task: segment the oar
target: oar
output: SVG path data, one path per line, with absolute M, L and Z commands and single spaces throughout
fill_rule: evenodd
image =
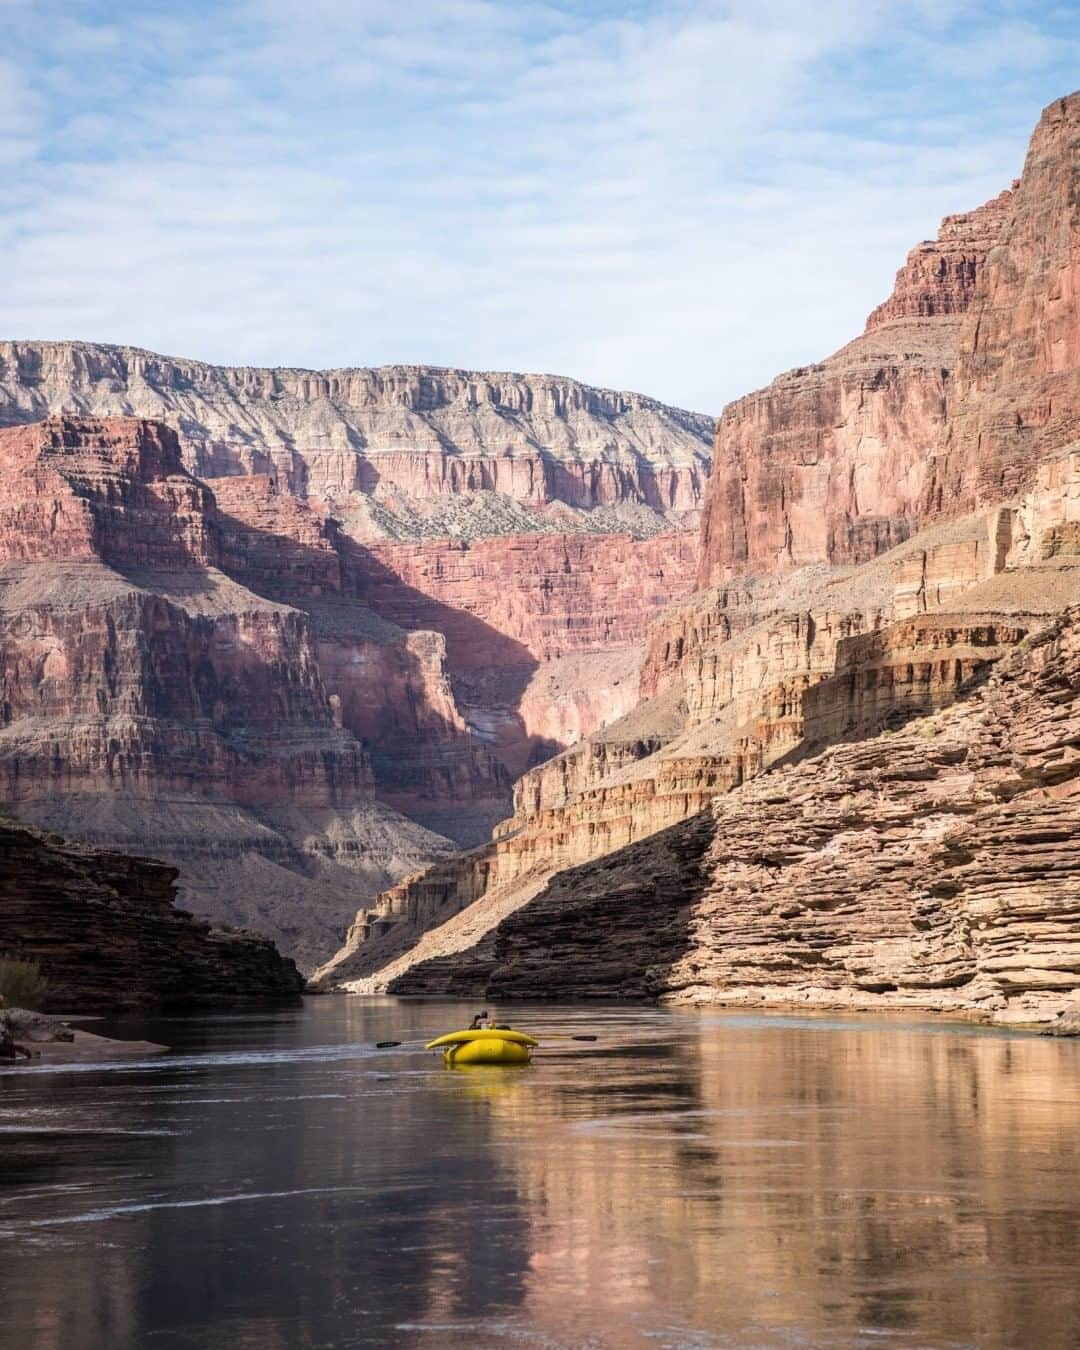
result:
M 549 1035 L 541 1034 L 536 1038 L 541 1041 L 555 1039 L 569 1039 L 577 1041 L 594 1042 L 599 1038 L 595 1035 L 569 1034 L 557 1034 Z M 404 1042 L 391 1040 L 375 1043 L 375 1049 L 392 1048 L 417 1044 L 427 1044 L 423 1040 L 409 1041 Z

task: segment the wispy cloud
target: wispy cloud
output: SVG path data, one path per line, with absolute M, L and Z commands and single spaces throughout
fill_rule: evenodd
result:
M 185 0 L 162 15 L 136 3 L 0 0 L 0 160 L 5 166 L 0 244 L 6 263 L 3 335 L 92 338 L 231 362 L 320 365 L 414 362 L 560 371 L 710 410 L 790 365 L 822 356 L 851 336 L 887 289 L 907 247 L 934 230 L 939 215 L 984 201 L 1017 171 L 1038 108 L 1067 89 L 1080 49 L 1075 11 L 1019 2 L 792 0 L 410 0 Z

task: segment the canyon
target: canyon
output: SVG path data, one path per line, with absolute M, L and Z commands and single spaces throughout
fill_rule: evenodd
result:
M 709 464 L 713 418 L 673 408 L 639 394 L 592 388 L 569 378 L 406 366 L 321 371 L 220 367 L 131 348 L 85 342 L 0 342 L 0 424 L 35 422 L 54 415 L 133 416 L 169 424 L 180 438 L 184 465 L 199 478 L 269 475 L 300 500 L 322 507 L 353 538 L 485 537 L 493 534 L 579 531 L 647 534 L 695 524 Z
M 702 1002 L 929 1009 L 994 1021 L 1062 1026 L 1080 1007 L 1073 849 L 1078 734 L 1073 700 L 1080 573 L 1080 94 L 1050 104 L 1036 128 L 1021 178 L 983 208 L 946 219 L 937 238 L 915 248 L 861 336 L 823 363 L 790 372 L 722 412 L 702 517 L 697 585 L 652 619 L 638 678 L 638 699 L 625 715 L 526 773 L 515 786 L 513 813 L 487 844 L 400 882 L 358 913 L 343 949 L 315 975 L 318 987 L 495 996 L 658 997 Z
M 628 709 L 634 701 L 648 616 L 691 588 L 696 567 L 696 538 L 670 528 L 698 502 L 697 468 L 670 493 L 671 521 L 646 501 L 673 462 L 702 463 L 701 420 L 644 400 L 537 377 L 507 377 L 490 394 L 513 412 L 514 433 L 568 445 L 594 486 L 572 506 L 539 490 L 518 500 L 489 488 L 452 498 L 478 520 L 502 521 L 509 502 L 530 532 L 368 539 L 352 527 L 366 461 L 358 454 L 351 494 L 335 503 L 312 494 L 312 474 L 281 462 L 281 405 L 267 402 L 280 438 L 250 411 L 243 442 L 257 424 L 270 447 L 250 472 L 227 456 L 211 398 L 203 412 L 216 429 L 213 452 L 192 436 L 190 397 L 169 407 L 177 427 L 138 416 L 113 372 L 91 400 L 71 370 L 100 372 L 93 349 L 77 344 L 8 344 L 3 370 L 19 396 L 2 404 L 0 445 L 0 800 L 16 818 L 106 850 L 150 855 L 178 867 L 182 903 L 203 917 L 258 930 L 309 969 L 336 949 L 359 901 L 433 860 L 486 838 L 510 808 L 512 777 Z M 366 409 L 372 426 L 401 422 L 425 446 L 433 397 L 456 372 L 415 372 L 406 380 L 355 372 L 333 390 L 383 391 L 388 407 Z M 460 412 L 475 439 L 487 433 L 514 460 L 504 417 L 487 409 L 501 430 Z M 204 382 L 216 388 L 228 375 L 206 366 Z M 46 404 L 77 407 L 34 421 Z M 310 398 L 325 401 L 325 386 L 312 379 Z M 320 403 L 308 423 L 329 415 Z
M 913 248 L 861 335 L 824 361 L 788 372 L 709 418 L 562 378 L 406 367 L 315 372 L 218 367 L 95 343 L 0 343 L 0 802 L 11 816 L 101 849 L 148 854 L 176 867 L 182 903 L 200 916 L 257 930 L 298 961 L 317 989 L 497 997 L 632 997 L 735 1005 L 927 1010 L 1010 1024 L 1068 1027 L 1080 1014 L 1074 833 L 1080 668 L 1080 94 L 1045 109 L 1018 180 L 980 208 L 946 217 L 936 238 Z

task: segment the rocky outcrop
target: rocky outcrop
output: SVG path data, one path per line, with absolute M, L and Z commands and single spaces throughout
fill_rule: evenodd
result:
M 1034 134 L 1022 175 L 1012 189 L 972 213 L 945 218 L 938 240 L 918 246 L 898 274 L 894 294 L 871 315 L 864 335 L 821 364 L 782 374 L 770 387 L 729 405 L 720 419 L 703 523 L 700 585 L 721 585 L 744 573 L 760 574 L 823 561 L 839 564 L 866 560 L 941 515 L 956 516 L 1002 501 L 1029 487 L 1040 463 L 1080 438 L 1080 322 L 1077 318 L 1078 252 L 1077 176 L 1080 172 L 1080 94 L 1050 104 Z
M 934 1010 L 1003 1023 L 1061 1025 L 1080 1009 L 1080 856 L 1074 846 L 1080 811 L 1080 608 L 1052 621 L 1001 661 L 988 682 L 968 699 L 899 732 L 829 749 L 820 758 L 768 774 L 716 800 L 702 814 L 651 840 L 561 875 L 488 935 L 483 959 L 472 964 L 488 997 L 656 997 L 728 1005 Z M 429 991 L 433 982 L 419 965 L 393 984 L 397 991 Z M 445 960 L 433 973 L 436 986 L 447 977 Z
M 0 342 L 0 423 L 32 422 L 60 413 L 143 417 L 166 423 L 180 434 L 186 466 L 200 477 L 272 474 L 295 496 L 328 504 L 356 537 L 492 534 L 538 530 L 637 528 L 653 532 L 662 522 L 683 526 L 694 522 L 708 471 L 712 419 L 664 405 L 640 395 L 596 389 L 562 377 L 472 372 L 415 366 L 320 371 L 217 367 L 131 348 L 82 343 Z
M 1015 179 L 1012 187 L 974 211 L 948 216 L 943 219 L 936 240 L 923 242 L 911 250 L 903 267 L 898 271 L 892 295 L 871 313 L 867 321 L 867 332 L 898 319 L 925 318 L 965 313 L 971 302 L 991 249 L 996 243 L 1012 207 L 1013 194 L 1020 181 Z
M 46 1007 L 56 1012 L 86 1014 L 234 1006 L 247 1000 L 297 999 L 304 984 L 293 963 L 279 955 L 270 941 L 255 934 L 214 929 L 176 906 L 176 870 L 148 860 L 94 850 L 0 819 L 0 846 L 5 862 L 0 874 L 0 950 L 37 963 L 47 983 Z
M 1001 547 L 999 513 L 931 530 L 847 576 L 804 577 L 788 589 L 764 588 L 761 616 L 753 623 L 749 606 L 732 605 L 750 623 L 725 640 L 725 625 L 696 625 L 679 606 L 680 628 L 711 640 L 685 649 L 666 674 L 665 690 L 599 734 L 526 774 L 515 787 L 513 815 L 498 828 L 492 843 L 466 863 L 455 858 L 404 882 L 366 910 L 323 982 L 381 988 L 410 968 L 400 949 L 429 930 L 423 949 L 432 960 L 464 923 L 483 937 L 482 913 L 510 914 L 516 887 L 520 903 L 561 869 L 649 840 L 777 764 L 812 754 L 825 745 L 868 737 L 964 699 L 1000 658 L 1067 603 L 1080 604 L 1080 570 L 1062 557 L 1014 571 L 992 573 L 984 560 L 992 556 L 1002 567 L 1011 550 Z M 947 605 L 937 606 L 935 592 L 921 594 L 922 609 L 903 615 L 910 607 L 907 579 L 915 566 L 934 575 L 938 556 L 981 555 L 985 565 L 971 568 L 963 587 L 959 573 Z M 375 934 L 386 940 L 381 946 L 366 945 Z M 403 924 L 392 945 L 387 935 Z
M 185 900 L 206 916 L 258 926 L 308 965 L 334 948 L 356 906 L 357 891 L 374 894 L 403 873 L 449 850 L 449 844 L 376 802 L 371 754 L 339 714 L 350 688 L 328 691 L 319 666 L 319 648 L 331 643 L 334 629 L 284 597 L 328 609 L 341 598 L 338 555 L 294 502 L 291 535 L 256 531 L 219 509 L 210 490 L 183 469 L 176 436 L 165 427 L 132 420 L 61 419 L 0 432 L 4 485 L 0 510 L 0 798 L 19 817 L 102 846 L 150 853 L 181 866 Z M 362 607 L 353 605 L 352 633 L 363 627 Z M 370 615 L 373 647 L 386 626 Z M 390 632 L 405 661 L 406 635 Z
M 573 534 L 466 541 L 449 540 L 356 547 L 349 553 L 360 600 L 378 615 L 407 630 L 436 630 L 446 638 L 446 661 L 458 707 L 473 733 L 490 747 L 513 776 L 626 712 L 637 699 L 639 667 L 649 621 L 692 587 L 696 560 L 695 540 L 688 534 L 659 535 L 639 541 L 626 536 Z
M 448 539 L 363 545 L 343 535 L 338 523 L 297 500 L 269 476 L 213 480 L 231 572 L 251 588 L 307 611 L 314 623 L 321 672 L 342 725 L 370 744 L 379 799 L 468 845 L 480 841 L 509 809 L 509 778 L 619 716 L 636 701 L 639 660 L 649 619 L 693 585 L 696 541 L 685 533 L 636 539 L 622 534 L 524 535 L 474 541 Z
M 284 489 L 273 475 L 198 481 L 183 468 L 178 437 L 158 423 L 69 417 L 0 431 L 5 486 L 0 498 L 0 799 L 23 818 L 101 846 L 148 851 L 181 867 L 184 900 L 204 915 L 259 927 L 308 966 L 332 952 L 360 900 L 449 850 L 444 834 L 465 845 L 480 843 L 510 808 L 509 776 L 618 715 L 633 701 L 646 619 L 691 583 L 694 553 L 688 537 L 558 536 L 385 546 L 382 552 L 346 538 L 332 518 Z
M 946 217 L 936 240 L 917 246 L 898 273 L 893 295 L 870 315 L 865 333 L 824 362 L 782 374 L 771 385 L 728 406 L 719 421 L 703 522 L 700 586 L 721 586 L 745 574 L 761 575 L 816 563 L 860 563 L 904 540 L 924 517 L 930 459 L 943 436 L 954 400 L 954 373 L 960 358 L 962 318 L 976 296 L 991 248 L 1010 218 L 1015 188 L 972 212 Z
M 923 513 L 958 514 L 1029 489 L 1042 461 L 1059 454 L 1080 437 L 1080 92 L 1052 103 L 1044 112 L 1035 131 L 1008 217 L 962 323 L 955 410 L 927 480 Z

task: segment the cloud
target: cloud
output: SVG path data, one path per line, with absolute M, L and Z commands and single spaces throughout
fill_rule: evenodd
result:
M 939 215 L 980 203 L 1014 176 L 1039 107 L 1063 91 L 1077 54 L 1076 20 L 1021 4 L 759 0 L 641 0 L 640 4 L 501 0 L 232 0 L 186 0 L 162 16 L 119 0 L 96 22 L 67 0 L 0 8 L 15 38 L 0 66 L 0 155 L 12 156 L 0 231 L 6 261 L 5 336 L 84 337 L 235 363 L 330 365 L 412 362 L 557 371 L 711 410 L 790 365 L 821 357 L 851 337 L 887 288 L 908 247 L 934 230 Z

